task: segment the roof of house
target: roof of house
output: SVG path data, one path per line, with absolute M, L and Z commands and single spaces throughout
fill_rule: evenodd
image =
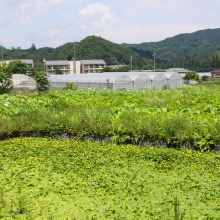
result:
M 81 64 L 87 65 L 94 64 L 106 64 L 104 60 L 81 60 Z
M 216 70 L 211 71 L 211 73 L 220 73 L 220 69 L 216 69 Z

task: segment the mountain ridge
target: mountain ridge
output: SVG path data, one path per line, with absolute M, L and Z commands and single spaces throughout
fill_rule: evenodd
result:
M 134 69 L 152 69 L 153 65 L 153 53 L 156 52 L 156 57 L 157 67 L 164 68 L 172 67 L 173 63 L 175 63 L 180 67 L 198 67 L 202 66 L 207 68 L 212 67 L 220 67 L 220 28 L 210 29 L 201 30 L 191 33 L 180 34 L 157 42 L 144 42 L 140 44 L 118 44 L 97 36 L 88 36 L 79 42 L 68 42 L 56 48 L 49 47 L 45 47 L 37 49 L 33 43 L 29 49 L 14 48 L 8 49 L 4 48 L 4 60 L 15 59 L 33 59 L 37 70 L 43 70 L 43 59 L 50 60 L 71 60 L 74 54 L 74 45 L 75 47 L 77 60 L 90 59 L 102 59 L 109 65 L 126 64 L 129 68 L 131 57 L 132 57 Z

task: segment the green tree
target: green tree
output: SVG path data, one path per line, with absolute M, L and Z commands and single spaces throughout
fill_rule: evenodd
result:
M 117 69 L 117 72 L 129 72 L 130 68 L 130 66 L 126 65 L 127 66 L 123 66 Z
M 39 93 L 48 91 L 50 87 L 50 85 L 47 75 L 47 73 L 43 71 L 39 71 L 41 72 L 37 72 L 34 76 L 35 81 L 36 79 L 38 91 Z
M 58 75 L 59 74 L 63 74 L 62 69 L 61 71 L 58 67 L 57 70 L 56 68 L 54 74 Z
M 194 71 L 190 71 L 186 73 L 185 78 L 184 76 L 185 81 L 191 80 L 195 80 L 198 81 L 199 79 L 199 75 Z
M 35 51 L 36 51 L 36 47 L 35 44 L 32 43 L 31 48 L 30 46 L 29 50 L 31 53 Z
M 0 64 L 0 94 L 3 94 L 9 92 L 12 88 L 13 87 L 12 84 L 12 74 L 13 74 L 6 64 L 4 63 L 2 64 Z
M 102 72 L 115 72 L 117 71 L 113 68 L 107 66 L 103 68 Z
M 25 74 L 31 69 L 26 65 L 27 64 L 19 60 L 13 60 L 15 61 L 11 61 L 8 66 L 8 67 L 11 71 L 13 74 Z

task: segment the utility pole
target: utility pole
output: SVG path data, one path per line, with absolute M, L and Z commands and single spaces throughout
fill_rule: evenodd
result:
M 3 61 L 3 48 L 2 44 L 2 40 L 1 38 L 1 43 L 2 55 L 2 63 Z
M 74 53 L 73 60 L 74 70 L 74 74 L 76 74 L 76 58 L 75 45 L 75 36 L 74 39 Z
M 131 72 L 132 70 L 132 64 L 133 58 L 131 54 L 130 60 L 131 68 Z
M 154 71 L 155 73 L 156 66 L 155 59 L 156 55 L 155 51 L 153 55 L 154 59 Z

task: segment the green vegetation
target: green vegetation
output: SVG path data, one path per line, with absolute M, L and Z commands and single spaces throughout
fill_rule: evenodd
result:
M 123 44 L 123 45 L 132 49 L 143 57 L 143 53 L 146 57 L 150 58 L 150 52 L 152 55 L 155 50 L 156 54 L 157 67 L 166 68 L 175 66 L 180 67 L 184 67 L 192 70 L 199 71 L 208 71 L 214 68 L 220 68 L 220 45 L 219 41 L 220 37 L 220 28 L 216 29 L 209 29 L 203 30 L 188 34 L 180 34 L 176 36 L 168 38 L 164 40 L 157 42 L 153 42 L 137 44 Z
M 220 164 L 220 154 L 208 152 L 203 153 L 190 150 L 183 150 L 179 151 L 172 149 L 131 146 L 106 144 L 68 140 L 28 138 L 18 138 L 0 142 L 0 218 L 5 219 L 111 219 L 165 219 L 218 219 L 220 210 L 219 202 L 220 194 L 219 188 Z
M 67 82 L 66 85 L 66 89 L 77 89 L 78 88 L 78 84 L 74 82 Z
M 29 95 L 4 95 L 0 96 L 0 137 L 12 137 L 18 135 L 44 135 L 57 136 L 64 135 L 81 139 L 103 140 L 115 143 L 129 143 L 154 146 L 161 145 L 178 148 L 193 148 L 205 151 L 211 149 L 218 149 L 220 145 L 220 116 L 219 112 L 220 98 L 220 87 L 212 86 L 206 88 L 197 86 L 190 88 L 184 88 L 176 90 L 161 90 L 163 91 L 151 90 L 129 91 L 123 90 L 119 91 L 99 90 L 75 90 L 53 91 L 39 96 L 35 94 Z
M 31 69 L 26 65 L 27 64 L 19 60 L 14 60 L 10 62 L 8 66 L 8 67 L 13 74 L 25 74 Z
M 4 94 L 0 96 L 0 219 L 131 219 L 176 219 L 219 219 L 220 205 L 219 177 L 220 157 L 219 149 L 220 143 L 220 90 L 218 86 L 219 80 L 209 80 L 195 86 L 174 90 L 141 90 L 137 91 L 85 90 L 73 89 L 76 84 L 67 84 L 68 89 L 36 94 Z M 41 76 L 46 76 L 42 71 Z
M 54 74 L 58 74 L 56 75 L 60 74 L 63 74 L 62 69 L 61 71 L 58 67 L 57 70 L 56 68 Z
M 12 74 L 13 74 L 12 72 L 6 64 L 7 63 L 4 63 L 0 64 L 0 94 L 3 94 L 9 92 L 11 89 L 12 91 Z
M 182 34 L 172 37 L 171 37 L 159 42 L 155 42 L 136 44 L 127 44 L 125 43 L 120 45 L 96 36 L 89 36 L 79 42 L 75 42 L 75 47 L 78 60 L 91 59 L 103 59 L 109 65 L 115 65 L 120 64 L 127 65 L 127 67 L 120 71 L 130 70 L 130 57 L 133 56 L 133 69 L 153 69 L 153 53 L 156 52 L 156 68 L 183 67 L 195 71 L 205 72 L 213 69 L 220 68 L 220 45 L 219 41 L 220 37 L 220 29 L 209 29 L 200 31 L 189 34 Z M 19 47 L 17 48 L 12 48 L 11 50 L 4 48 L 4 55 L 5 60 L 10 59 L 32 59 L 34 60 L 36 71 L 43 71 L 43 59 L 50 60 L 72 60 L 74 52 L 74 44 L 69 42 L 56 48 L 45 47 L 37 49 L 34 44 L 28 49 L 24 50 Z
M 38 91 L 39 93 L 49 91 L 50 84 L 48 79 L 47 74 L 47 73 L 42 71 L 40 72 L 35 73 L 34 78 L 36 80 L 37 84 Z
M 130 57 L 132 54 L 133 60 L 133 67 L 139 69 L 144 66 L 147 62 L 147 60 L 143 58 L 137 53 L 130 49 L 118 44 L 111 42 L 100 37 L 93 36 L 89 36 L 79 42 L 75 42 L 75 49 L 77 53 L 77 60 L 94 59 L 104 59 L 107 65 L 116 64 L 123 64 L 130 65 Z M 36 49 L 36 47 L 32 45 L 31 48 L 24 50 L 20 48 L 13 48 L 12 50 L 4 49 L 4 60 L 11 59 L 33 59 L 35 64 L 35 68 L 38 72 L 43 70 L 43 59 L 50 60 L 72 60 L 74 52 L 74 43 L 67 43 L 63 45 L 54 49 L 48 47 Z
M 199 75 L 194 71 L 190 71 L 186 73 L 184 79 L 185 81 L 192 80 L 199 81 Z
M 115 72 L 117 71 L 113 68 L 107 66 L 103 68 L 102 72 Z

